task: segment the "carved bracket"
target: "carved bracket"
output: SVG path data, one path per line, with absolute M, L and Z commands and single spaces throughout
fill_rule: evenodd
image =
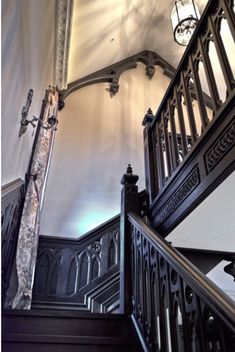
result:
M 160 66 L 163 70 L 164 74 L 171 78 L 173 77 L 175 70 L 173 66 L 172 66 L 158 54 L 151 51 L 146 50 L 138 54 L 132 56 L 112 65 L 91 74 L 77 80 L 73 82 L 69 83 L 67 89 L 61 90 L 62 100 L 64 100 L 73 92 L 86 86 L 98 83 L 106 82 L 111 83 L 108 89 L 111 97 L 117 93 L 119 89 L 119 79 L 122 73 L 130 69 L 135 69 L 138 62 L 142 62 L 146 67 L 146 74 L 149 79 L 153 77 L 155 70 L 156 65 Z

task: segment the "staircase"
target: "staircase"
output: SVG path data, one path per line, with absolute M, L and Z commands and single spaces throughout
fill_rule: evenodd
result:
M 97 352 L 101 351 L 118 352 L 130 352 L 141 351 L 133 325 L 129 317 L 119 314 L 112 315 L 106 314 L 100 314 L 80 313 L 72 311 L 38 310 L 35 309 L 28 311 L 17 310 L 13 311 L 8 310 L 3 312 L 2 328 L 3 332 L 2 338 L 3 342 L 2 346 L 2 350 L 8 352 L 27 352 L 31 351 L 40 352 L 71 352 L 75 351 L 88 352 Z
M 222 259 L 231 261 L 224 270 L 235 278 L 235 252 L 207 251 L 182 248 L 177 249 L 164 239 L 186 216 L 235 170 L 235 84 L 233 66 L 234 58 L 226 54 L 226 41 L 222 40 L 220 25 L 225 20 L 234 42 L 235 40 L 235 25 L 234 2 L 227 0 L 214 0 L 209 2 L 156 115 L 149 110 L 143 121 L 146 177 L 146 191 L 139 193 L 136 184 L 139 176 L 133 175 L 130 164 L 122 179 L 121 214 L 76 241 L 72 240 L 40 237 L 33 293 L 32 309 L 28 311 L 4 309 L 2 323 L 4 352 L 45 351 L 120 351 L 191 352 L 235 352 L 235 306 L 233 301 L 204 275 Z M 3 271 L 4 284 L 3 304 L 6 309 L 17 284 L 14 280 L 14 261 L 18 221 L 13 221 L 14 207 L 21 209 L 22 195 L 14 190 L 16 199 L 4 196 L 5 201 L 11 199 L 11 217 L 3 216 L 3 230 L 4 258 L 3 268 L 11 267 L 12 275 Z M 211 43 L 215 46 L 222 76 L 218 79 L 209 51 Z M 220 79 L 225 81 L 225 92 L 221 96 Z M 205 92 L 202 83 L 207 80 L 209 92 Z M 8 215 L 10 201 L 3 208 Z M 200 69 L 203 65 L 204 78 Z

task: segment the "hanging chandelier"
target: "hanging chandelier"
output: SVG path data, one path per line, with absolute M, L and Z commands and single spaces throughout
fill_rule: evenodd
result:
M 200 15 L 197 4 L 192 0 L 179 0 L 175 1 L 175 5 L 171 12 L 171 17 L 174 39 L 179 45 L 187 46 L 195 29 L 200 17 Z

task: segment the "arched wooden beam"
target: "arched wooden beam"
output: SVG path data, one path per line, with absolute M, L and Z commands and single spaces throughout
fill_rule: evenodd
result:
M 137 62 L 142 62 L 146 67 L 146 74 L 150 79 L 153 77 L 156 65 L 160 66 L 163 70 L 164 74 L 171 78 L 172 78 L 176 69 L 155 52 L 145 50 L 138 54 L 132 56 L 93 73 L 68 84 L 67 88 L 60 92 L 60 98 L 63 102 L 69 95 L 77 90 L 89 85 L 106 82 L 110 83 L 109 91 L 111 96 L 115 95 L 118 91 L 119 87 L 119 79 L 122 73 L 130 69 L 133 69 L 137 67 Z

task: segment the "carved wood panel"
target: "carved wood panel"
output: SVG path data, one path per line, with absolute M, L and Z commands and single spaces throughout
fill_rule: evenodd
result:
M 63 304 L 80 305 L 80 308 L 86 309 L 89 302 L 89 309 L 93 309 L 87 297 L 89 295 L 95 296 L 97 292 L 101 289 L 107 293 L 105 299 L 110 301 L 113 305 L 118 299 L 118 288 L 115 283 L 119 281 L 119 218 L 101 231 L 96 231 L 86 239 L 85 235 L 82 241 L 70 240 L 66 244 L 58 238 L 52 239 L 47 243 L 45 238 L 40 238 L 37 260 L 35 276 L 33 296 L 33 306 L 38 305 L 40 301 L 42 305 L 46 302 L 57 302 Z M 96 306 L 96 310 L 103 309 L 100 305 Z M 116 301 L 111 299 L 115 296 Z
M 226 297 L 226 308 L 230 307 L 229 313 L 224 313 L 227 318 L 221 319 L 217 313 L 217 306 L 213 304 L 212 294 L 220 294 L 214 289 L 210 289 L 211 283 L 206 281 L 204 285 L 209 290 L 205 294 L 190 275 L 191 270 L 196 270 L 191 263 L 183 261 L 181 256 L 166 241 L 158 239 L 158 235 L 151 232 L 152 237 L 146 233 L 146 226 L 142 231 L 140 218 L 129 215 L 131 225 L 132 257 L 132 305 L 134 318 L 139 332 L 144 340 L 145 350 L 158 352 L 163 351 L 186 352 L 233 351 L 235 346 L 234 303 Z M 188 271 L 187 278 L 184 274 L 184 270 Z

